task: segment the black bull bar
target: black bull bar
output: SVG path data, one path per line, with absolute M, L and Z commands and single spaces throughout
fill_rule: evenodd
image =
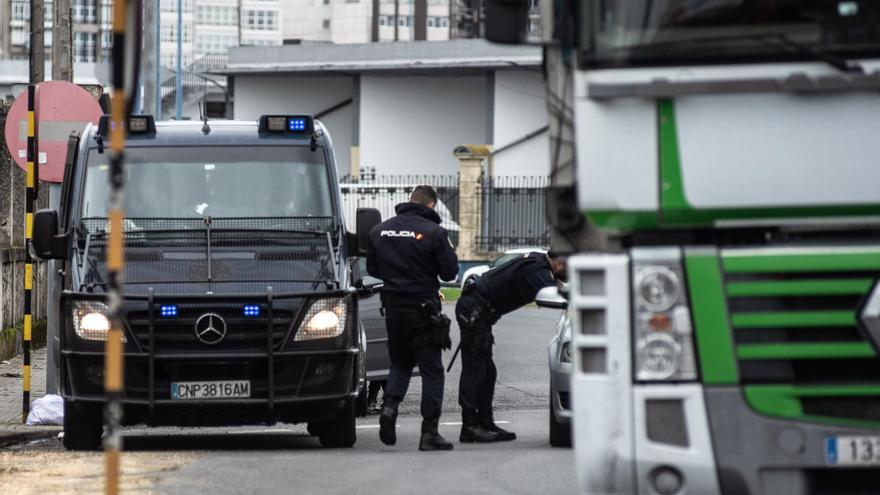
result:
M 154 420 L 156 405 L 176 405 L 206 403 L 215 404 L 255 405 L 266 404 L 267 424 L 275 423 L 275 404 L 284 404 L 340 400 L 356 396 L 360 379 L 359 368 L 362 360 L 357 358 L 360 352 L 356 291 L 342 289 L 274 294 L 270 287 L 264 294 L 155 294 L 152 288 L 146 294 L 128 294 L 123 296 L 123 303 L 146 303 L 148 317 L 147 326 L 148 337 L 146 346 L 137 338 L 127 319 L 123 318 L 123 334 L 126 340 L 125 358 L 147 359 L 148 386 L 146 399 L 123 397 L 122 403 L 148 407 L 150 421 Z M 232 304 L 237 305 L 266 304 L 266 340 L 264 350 L 235 351 L 230 349 L 212 352 L 192 351 L 157 352 L 155 339 L 157 310 L 162 303 L 173 303 L 177 305 L 198 304 Z M 155 398 L 156 361 L 207 361 L 220 360 L 265 360 L 267 375 L 267 398 L 216 399 L 183 401 Z M 346 317 L 345 328 L 335 346 L 329 347 L 284 349 L 303 324 L 310 307 L 321 299 L 341 299 L 346 303 Z M 106 302 L 107 294 L 69 291 L 63 291 L 61 295 L 61 315 L 60 336 L 62 385 L 68 383 L 63 375 L 68 371 L 65 360 L 74 357 L 96 358 L 104 356 L 104 350 L 86 350 L 81 347 L 104 345 L 104 341 L 93 341 L 82 339 L 75 334 L 72 323 L 74 303 L 80 301 Z M 352 382 L 346 392 L 300 396 L 305 375 L 313 358 L 350 357 L 353 362 L 351 368 Z M 275 358 L 306 358 L 294 396 L 275 398 Z M 286 300 L 301 300 L 302 304 L 294 314 L 290 330 L 282 340 L 281 350 L 277 350 L 274 338 L 274 316 L 277 302 Z M 75 397 L 72 392 L 64 392 L 65 400 L 96 400 L 92 398 Z

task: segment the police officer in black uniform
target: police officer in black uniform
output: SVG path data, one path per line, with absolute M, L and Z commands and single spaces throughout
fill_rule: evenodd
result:
M 493 338 L 492 327 L 500 317 L 533 301 L 540 290 L 564 280 L 566 275 L 566 262 L 552 253 L 531 252 L 491 270 L 466 285 L 456 306 L 455 313 L 461 332 L 462 369 L 459 390 L 459 403 L 462 409 L 463 424 L 460 435 L 460 442 L 487 442 L 515 440 L 515 433 L 502 429 L 495 423 L 492 407 L 497 371 L 492 354 Z
M 372 275 L 383 280 L 382 299 L 385 311 L 391 369 L 384 395 L 384 401 L 380 419 L 380 440 L 388 446 L 396 443 L 396 422 L 398 406 L 406 394 L 414 366 L 418 364 L 422 380 L 421 414 L 423 418 L 419 450 L 450 450 L 454 447 L 438 433 L 439 418 L 441 413 L 445 379 L 442 358 L 442 349 L 451 347 L 449 336 L 449 319 L 441 314 L 438 277 L 446 281 L 452 281 L 458 274 L 458 260 L 446 230 L 438 225 L 442 221 L 434 209 L 438 196 L 431 186 L 421 185 L 414 188 L 409 202 L 397 205 L 395 209 L 397 215 L 371 230 L 367 261 L 367 271 Z

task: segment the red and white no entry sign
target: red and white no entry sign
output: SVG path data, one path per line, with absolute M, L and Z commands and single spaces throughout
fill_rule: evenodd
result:
M 59 182 L 63 181 L 67 142 L 72 131 L 80 130 L 89 122 L 97 124 L 103 112 L 96 99 L 88 92 L 77 85 L 66 81 L 47 81 L 39 84 L 36 109 L 38 125 L 37 134 L 39 145 L 39 178 L 44 181 Z M 25 91 L 14 102 L 7 117 L 5 131 L 7 147 L 16 163 L 25 171 L 27 164 L 27 92 Z

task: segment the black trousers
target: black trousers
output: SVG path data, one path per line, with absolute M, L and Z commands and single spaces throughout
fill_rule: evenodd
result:
M 397 406 L 406 395 L 415 365 L 419 366 L 422 382 L 421 413 L 423 419 L 430 421 L 436 420 L 441 416 L 445 377 L 442 359 L 442 350 L 439 345 L 429 345 L 424 342 L 425 333 L 428 329 L 428 319 L 423 310 L 413 306 L 406 301 L 395 300 L 388 298 L 385 302 L 386 324 L 391 365 L 390 374 L 385 388 L 384 399 L 385 404 Z
M 494 341 L 492 330 L 493 321 L 489 317 L 482 301 L 471 294 L 466 294 L 460 298 L 456 306 L 456 317 L 461 333 L 461 351 L 462 369 L 459 386 L 459 401 L 465 421 L 476 417 L 492 415 L 492 406 L 497 376 L 497 369 L 493 359 L 492 348 Z

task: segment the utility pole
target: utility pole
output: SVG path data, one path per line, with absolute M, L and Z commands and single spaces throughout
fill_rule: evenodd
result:
M 45 22 L 44 11 L 44 4 L 43 0 L 31 0 L 30 17 L 30 53 L 31 57 L 30 72 L 30 78 L 31 84 L 36 84 L 45 80 L 45 60 L 44 27 Z
M 144 34 L 142 55 L 143 65 L 142 69 L 143 91 L 143 113 L 153 113 L 157 108 L 157 103 L 159 98 L 158 89 L 161 84 L 159 73 L 159 34 L 158 29 L 159 23 L 159 0 L 144 2 Z M 161 119 L 157 111 L 154 118 Z
M 183 53 L 182 49 L 183 37 L 183 0 L 177 0 L 177 29 L 176 62 L 176 79 L 175 102 L 175 116 L 176 120 L 182 120 L 182 115 L 183 98 L 182 91 L 182 61 Z
M 70 0 L 54 0 L 53 7 L 53 41 L 51 51 L 52 80 L 73 82 L 73 55 L 72 48 L 71 5 Z M 54 355 L 56 344 L 55 338 L 60 330 L 58 310 L 54 305 L 50 304 L 47 308 L 48 331 L 47 344 L 49 355 Z M 51 301 L 60 296 L 60 285 L 54 275 L 62 262 L 56 260 L 48 260 L 47 290 Z M 47 394 L 58 394 L 58 384 L 55 379 L 56 373 L 56 368 L 54 360 L 47 360 L 46 389 Z M 48 192 L 50 208 L 59 209 L 60 201 L 61 184 L 49 183 L 46 188 Z
M 53 9 L 53 31 L 52 56 L 52 80 L 73 82 L 73 80 L 71 12 L 71 4 L 70 0 L 54 0 Z
M 399 41 L 399 0 L 394 0 L 394 42 Z
M 413 16 L 413 40 L 418 41 L 423 41 L 427 40 L 427 0 L 415 0 L 414 5 L 414 9 L 411 11 Z

